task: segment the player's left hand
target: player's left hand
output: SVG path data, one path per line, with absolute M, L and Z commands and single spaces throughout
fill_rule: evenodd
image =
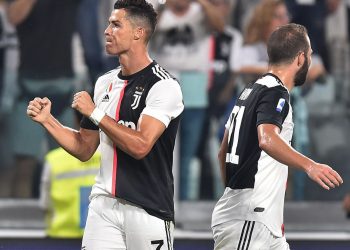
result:
M 89 93 L 85 91 L 79 91 L 81 92 L 77 92 L 74 96 L 73 101 L 71 106 L 78 111 L 83 115 L 87 117 L 89 117 L 95 108 L 95 105 Z
M 329 166 L 324 164 L 314 163 L 308 168 L 307 173 L 310 178 L 316 182 L 325 189 L 329 190 L 330 188 L 334 188 L 339 185 L 343 183 L 343 181 L 340 175 L 334 170 Z

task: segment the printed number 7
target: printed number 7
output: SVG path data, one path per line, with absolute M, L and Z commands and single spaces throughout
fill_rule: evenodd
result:
M 164 243 L 164 241 L 162 240 L 154 240 L 156 241 L 151 241 L 151 244 L 154 245 L 158 245 L 156 249 L 156 250 L 160 250 Z

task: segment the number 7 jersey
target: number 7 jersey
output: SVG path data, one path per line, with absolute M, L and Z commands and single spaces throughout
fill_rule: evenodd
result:
M 254 83 L 250 84 L 243 90 L 238 99 L 225 126 L 228 133 L 228 150 L 226 154 L 226 169 L 225 192 L 216 205 L 213 213 L 212 226 L 217 225 L 232 220 L 243 220 L 258 221 L 266 225 L 275 237 L 281 237 L 283 234 L 283 212 L 285 191 L 288 173 L 288 167 L 274 159 L 260 149 L 258 137 L 257 128 L 260 124 L 274 124 L 280 128 L 280 135 L 287 143 L 291 142 L 293 130 L 292 113 L 292 109 L 289 102 L 289 93 L 287 89 L 279 79 L 274 74 L 266 74 Z

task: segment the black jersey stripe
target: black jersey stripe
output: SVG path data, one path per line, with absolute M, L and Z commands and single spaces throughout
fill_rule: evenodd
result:
M 237 249 L 238 250 L 240 250 L 240 247 L 242 243 L 242 240 L 244 236 L 244 234 L 248 221 L 245 221 L 243 228 L 241 232 L 239 243 Z
M 251 222 L 252 221 L 249 221 L 247 226 L 247 230 L 246 230 L 242 246 L 242 250 L 245 250 L 244 246 L 246 245 L 247 238 L 250 230 Z
M 252 222 L 252 227 L 250 231 L 248 240 L 246 250 L 250 249 L 249 248 L 249 247 L 251 240 L 252 235 L 255 224 L 255 221 Z

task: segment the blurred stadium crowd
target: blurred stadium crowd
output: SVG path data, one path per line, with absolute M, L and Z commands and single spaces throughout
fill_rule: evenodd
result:
M 295 134 L 292 143 L 296 149 L 316 160 L 329 164 L 344 177 L 344 185 L 335 191 L 324 193 L 301 172 L 291 170 L 287 188 L 287 199 L 291 201 L 341 201 L 349 191 L 350 140 L 350 1 L 328 0 L 168 0 L 166 4 L 160 4 L 155 0 L 150 2 L 157 7 L 159 14 L 158 26 L 150 44 L 151 57 L 168 69 L 180 81 L 185 105 L 177 143 L 175 171 L 177 184 L 176 196 L 179 201 L 217 200 L 223 189 L 220 178 L 217 154 L 223 131 L 223 127 L 241 89 L 246 83 L 253 81 L 267 70 L 266 40 L 276 27 L 291 22 L 303 24 L 308 29 L 313 51 L 313 59 L 306 85 L 292 93 L 292 102 L 294 113 Z M 41 179 L 47 188 L 44 168 L 48 153 L 58 146 L 47 136 L 42 128 L 31 121 L 26 115 L 27 101 L 36 96 L 47 96 L 53 101 L 53 112 L 65 125 L 74 124 L 74 116 L 70 106 L 72 95 L 76 92 L 84 89 L 92 92 L 96 79 L 109 70 L 118 66 L 118 58 L 108 57 L 104 51 L 104 30 L 107 25 L 106 21 L 113 7 L 114 0 L 0 0 L 0 198 L 12 199 L 38 199 L 40 195 Z

